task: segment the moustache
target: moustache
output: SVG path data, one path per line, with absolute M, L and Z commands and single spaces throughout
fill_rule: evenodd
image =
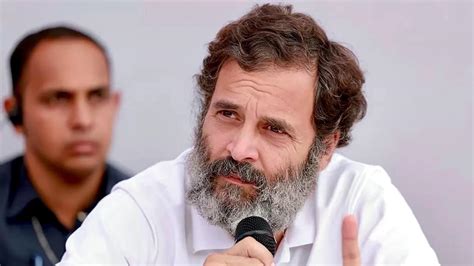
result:
M 267 186 L 267 179 L 263 172 L 259 170 L 254 167 L 248 162 L 239 162 L 235 160 L 231 157 L 226 157 L 226 158 L 213 161 L 209 165 L 211 181 L 212 181 L 219 176 L 226 176 L 233 175 L 238 177 L 244 182 L 252 184 L 259 189 L 261 189 Z

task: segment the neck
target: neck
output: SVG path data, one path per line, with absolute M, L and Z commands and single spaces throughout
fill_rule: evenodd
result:
M 76 222 L 77 214 L 91 205 L 96 198 L 101 184 L 104 167 L 93 171 L 90 175 L 78 177 L 72 174 L 55 169 L 40 161 L 34 154 L 25 152 L 25 163 L 30 181 L 43 202 L 56 216 L 59 222 L 68 229 L 73 229 Z

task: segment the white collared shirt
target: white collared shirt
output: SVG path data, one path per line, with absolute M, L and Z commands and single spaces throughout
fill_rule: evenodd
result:
M 102 200 L 89 215 L 82 225 L 67 241 L 65 254 L 60 265 L 95 264 L 162 265 L 201 265 L 210 253 L 225 250 L 234 244 L 233 237 L 221 228 L 210 224 L 197 213 L 196 209 L 186 203 L 185 193 L 189 178 L 185 170 L 185 163 L 189 149 L 174 160 L 158 163 L 130 179 L 117 184 L 112 193 Z M 323 265 L 342 264 L 341 241 L 341 226 L 344 215 L 355 214 L 359 223 L 359 242 L 363 265 L 439 265 L 435 253 L 430 246 L 412 212 L 398 190 L 392 185 L 386 172 L 380 167 L 354 162 L 341 155 L 334 154 L 329 165 L 320 175 L 317 190 L 309 197 L 291 225 L 287 229 L 275 256 L 275 265 Z

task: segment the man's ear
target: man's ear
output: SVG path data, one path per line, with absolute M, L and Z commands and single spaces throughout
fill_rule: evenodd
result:
M 112 95 L 112 100 L 113 102 L 115 115 L 117 115 L 118 112 L 120 108 L 122 96 L 121 92 L 117 90 L 118 91 L 113 91 L 111 97 Z
M 11 113 L 18 112 L 14 115 L 20 115 L 22 114 L 18 114 L 19 111 L 17 110 L 15 112 L 15 108 L 16 109 L 20 108 L 16 99 L 14 96 L 10 96 L 10 97 L 5 98 L 3 104 L 4 111 L 6 112 L 9 117 L 13 114 Z M 13 124 L 13 121 L 12 124 L 15 130 L 18 134 L 23 134 L 23 128 L 21 124 Z
M 339 141 L 340 137 L 340 133 L 341 132 L 337 131 L 336 132 L 331 134 L 324 139 L 325 147 L 326 148 L 324 152 L 321 157 L 320 164 L 320 171 L 324 170 L 326 168 L 330 161 Z

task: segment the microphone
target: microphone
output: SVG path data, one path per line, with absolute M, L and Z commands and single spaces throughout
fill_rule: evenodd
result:
M 235 243 L 239 242 L 239 241 L 248 236 L 252 237 L 257 241 L 266 247 L 272 254 L 274 257 L 276 250 L 276 242 L 274 238 L 273 233 L 269 224 L 264 218 L 256 216 L 252 216 L 245 218 L 238 223 L 235 234 Z

